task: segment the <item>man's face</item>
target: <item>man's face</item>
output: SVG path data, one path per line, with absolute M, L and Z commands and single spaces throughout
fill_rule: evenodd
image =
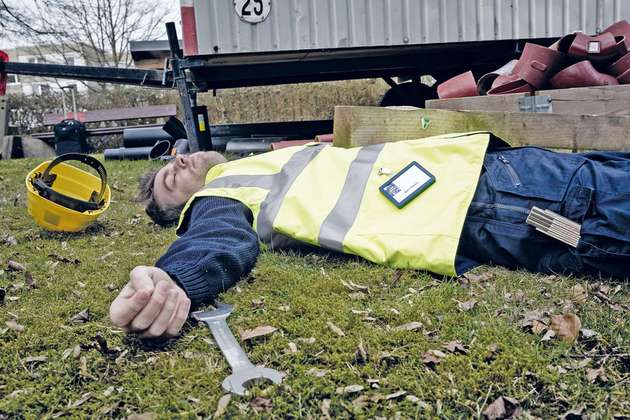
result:
M 210 168 L 216 164 L 224 162 L 226 158 L 215 152 L 198 152 L 188 155 L 178 155 L 168 164 L 158 171 L 155 178 L 153 189 L 154 198 L 159 207 L 163 208 L 176 207 L 185 203 L 194 193 L 198 191 L 204 186 L 206 174 Z

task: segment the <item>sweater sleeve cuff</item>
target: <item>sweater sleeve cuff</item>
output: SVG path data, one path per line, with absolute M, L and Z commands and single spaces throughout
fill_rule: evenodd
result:
M 208 281 L 208 279 L 200 275 L 198 268 L 179 268 L 169 267 L 167 271 L 171 278 L 184 290 L 191 301 L 193 307 L 206 303 L 210 303 L 217 295 L 217 291 L 213 289 Z

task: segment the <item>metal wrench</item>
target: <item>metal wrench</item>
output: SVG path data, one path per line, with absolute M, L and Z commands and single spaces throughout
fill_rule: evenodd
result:
M 241 396 L 245 395 L 247 387 L 253 383 L 266 380 L 278 385 L 282 380 L 284 375 L 278 371 L 270 368 L 257 367 L 251 363 L 247 355 L 240 346 L 229 328 L 226 320 L 233 310 L 233 306 L 221 303 L 217 303 L 214 311 L 198 311 L 192 313 L 192 317 L 199 321 L 205 322 L 208 326 L 221 351 L 227 360 L 231 368 L 232 372 L 222 383 L 223 388 L 227 391 Z

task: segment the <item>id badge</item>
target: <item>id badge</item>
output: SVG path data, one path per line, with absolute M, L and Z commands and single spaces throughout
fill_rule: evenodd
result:
M 418 163 L 413 161 L 403 169 L 382 185 L 379 189 L 394 205 L 400 209 L 410 202 L 435 182 L 436 178 L 427 170 Z

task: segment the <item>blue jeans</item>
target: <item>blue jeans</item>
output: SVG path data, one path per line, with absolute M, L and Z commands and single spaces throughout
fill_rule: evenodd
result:
M 602 275 L 623 278 L 630 278 L 630 153 L 590 153 L 576 154 L 558 153 L 534 147 L 494 149 L 487 154 L 477 190 L 467 216 L 458 251 L 457 268 L 462 271 L 480 264 L 494 264 L 512 268 L 525 268 L 531 271 L 545 273 Z M 524 222 L 533 206 L 551 210 L 582 225 L 581 238 L 577 249 L 543 234 Z

